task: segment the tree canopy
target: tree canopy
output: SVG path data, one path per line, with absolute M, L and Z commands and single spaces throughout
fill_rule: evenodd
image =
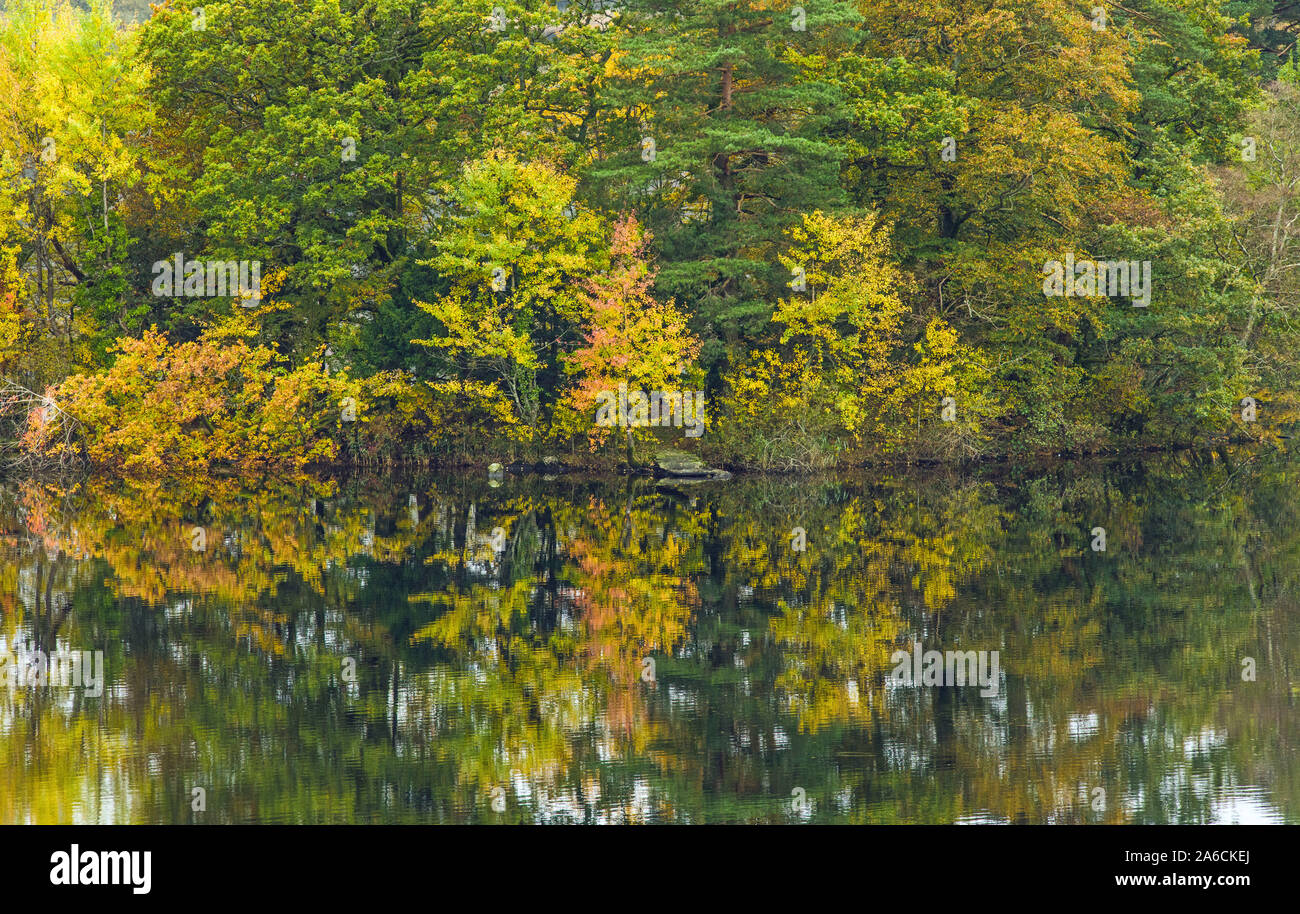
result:
M 600 385 L 689 385 L 706 399 L 709 431 L 692 447 L 733 466 L 810 466 L 874 460 L 1105 451 L 1275 437 L 1292 419 L 1296 377 L 1291 216 L 1296 192 L 1286 142 L 1300 81 L 1292 56 L 1293 12 L 1286 4 L 1164 0 L 1101 7 L 1062 0 L 773 3 L 769 0 L 659 0 L 463 3 L 458 0 L 169 0 L 150 9 L 52 0 L 12 0 L 0 12 L 0 377 L 63 408 L 104 385 L 120 360 L 155 353 L 147 368 L 166 374 L 184 347 L 237 334 L 248 346 L 220 369 L 234 386 L 257 375 L 267 398 L 281 379 L 319 372 L 293 409 L 325 437 L 305 448 L 324 459 L 495 455 L 623 460 L 622 437 L 600 433 L 592 403 Z M 161 413 L 65 408 L 83 451 L 105 455 L 104 436 L 146 439 Z M 0 403 L 0 437 L 67 444 L 69 435 L 29 433 L 31 396 Z M 242 423 L 238 462 L 281 459 L 258 443 L 286 414 Z M 213 274 L 257 265 L 258 293 L 213 286 Z M 154 276 L 173 261 L 187 281 L 160 295 Z M 348 387 L 354 418 L 339 424 L 336 388 Z M 653 428 L 637 440 L 684 439 L 680 428 Z M 160 429 L 162 438 L 197 440 L 184 423 Z M 1054 292 L 1042 279 L 1069 269 L 1069 282 Z

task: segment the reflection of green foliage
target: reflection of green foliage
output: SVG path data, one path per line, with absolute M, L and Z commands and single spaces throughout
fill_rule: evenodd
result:
M 0 821 L 296 822 L 609 821 L 792 821 L 791 789 L 806 789 L 814 821 L 943 822 L 973 815 L 1011 821 L 1199 822 L 1223 817 L 1225 790 L 1266 786 L 1259 800 L 1294 821 L 1300 782 L 1293 756 L 1296 638 L 1288 622 L 1300 573 L 1300 516 L 1290 463 L 1257 455 L 1196 455 L 1140 471 L 1095 467 L 858 482 L 758 479 L 678 493 L 633 481 L 612 485 L 584 481 L 354 480 L 245 491 L 233 482 L 189 490 L 23 484 L 0 491 L 0 638 L 104 651 L 110 688 L 102 699 L 40 691 L 0 692 Z M 969 689 L 917 689 L 889 684 L 890 653 L 915 641 L 936 649 L 999 650 L 1004 681 L 996 699 Z M 208 532 L 207 551 L 193 552 L 185 532 L 201 524 Z M 193 786 L 208 789 L 208 812 L 190 811 Z M 1108 529 L 1106 553 L 1089 549 L 1092 526 Z M 1241 658 L 1257 659 L 1258 682 L 1241 682 Z M 808 531 L 807 551 L 790 550 L 792 527 Z M 1096 812 L 1087 799 L 1100 786 L 1109 800 Z M 507 811 L 492 811 L 493 788 L 501 788 Z M 655 683 L 643 681 L 644 660 L 654 659 Z

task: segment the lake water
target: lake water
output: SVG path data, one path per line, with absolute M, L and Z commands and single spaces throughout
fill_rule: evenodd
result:
M 248 480 L 139 488 L 105 480 L 0 482 L 0 762 L 0 823 L 497 823 L 501 822 L 1184 823 L 1300 822 L 1300 492 L 1296 465 L 1273 454 L 1184 454 L 1136 463 L 748 478 L 688 487 L 617 477 L 358 476 L 289 484 Z M 923 652 L 940 651 L 938 682 Z

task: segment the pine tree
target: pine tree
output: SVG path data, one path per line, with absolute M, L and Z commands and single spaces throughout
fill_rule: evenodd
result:
M 758 331 L 769 320 L 772 304 L 788 280 L 777 259 L 783 233 L 806 210 L 841 206 L 838 150 L 823 133 L 838 107 L 838 92 L 801 64 L 801 55 L 848 43 L 857 14 L 850 3 L 810 0 L 790 9 L 759 0 L 630 0 L 614 19 L 619 36 L 618 74 L 611 91 L 622 100 L 627 119 L 626 147 L 590 176 L 614 206 L 633 206 L 659 242 L 661 293 L 677 298 L 698 316 L 701 331 L 713 342 L 705 358 L 714 362 L 721 353 L 719 343 Z

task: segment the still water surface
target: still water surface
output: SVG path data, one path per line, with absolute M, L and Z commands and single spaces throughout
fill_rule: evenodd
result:
M 0 690 L 0 822 L 205 823 L 483 822 L 1202 823 L 1300 822 L 1300 467 L 1275 455 L 1235 453 L 1122 464 L 768 478 L 665 488 L 643 479 L 573 477 L 377 476 L 284 483 L 246 480 L 141 489 L 105 481 L 0 483 L 0 656 L 21 668 Z M 998 652 L 994 688 L 897 682 L 892 654 L 920 650 Z M 102 651 L 103 689 L 33 679 L 40 652 Z

